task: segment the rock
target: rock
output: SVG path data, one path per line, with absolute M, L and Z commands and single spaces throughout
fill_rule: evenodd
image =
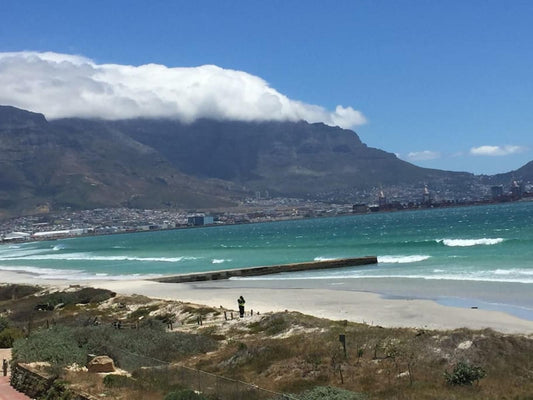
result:
M 88 372 L 95 373 L 101 373 L 114 372 L 115 368 L 113 360 L 107 356 L 95 356 L 87 365 Z
M 469 340 L 468 340 L 461 343 L 457 346 L 458 349 L 465 350 L 469 349 L 472 346 L 473 342 Z

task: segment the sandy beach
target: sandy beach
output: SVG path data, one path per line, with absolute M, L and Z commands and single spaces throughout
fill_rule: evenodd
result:
M 60 287 L 77 284 L 110 289 L 120 294 L 139 294 L 154 298 L 176 300 L 236 310 L 238 296 L 242 295 L 247 299 L 246 308 L 262 313 L 289 310 L 334 320 L 344 320 L 388 327 L 403 327 L 445 330 L 460 328 L 482 329 L 490 328 L 503 333 L 533 334 L 533 320 L 515 316 L 501 310 L 484 309 L 483 305 L 492 304 L 483 300 L 484 294 L 495 302 L 494 290 L 488 283 L 474 285 L 470 282 L 453 282 L 449 283 L 426 281 L 421 286 L 419 282 L 410 282 L 378 280 L 322 281 L 289 279 L 283 280 L 256 279 L 250 280 L 243 279 L 203 282 L 191 284 L 164 283 L 142 280 L 99 280 L 78 282 L 63 280 L 43 280 L 27 274 L 2 272 L 1 283 L 20 283 Z M 506 291 L 511 291 L 516 298 L 530 296 L 529 287 L 512 286 L 506 287 L 500 283 L 498 292 L 502 297 Z M 430 293 L 442 293 L 444 299 L 456 299 L 459 306 L 441 304 L 437 301 L 423 298 Z M 475 296 L 469 299 L 461 296 L 465 291 Z M 465 301 L 471 301 L 470 307 Z

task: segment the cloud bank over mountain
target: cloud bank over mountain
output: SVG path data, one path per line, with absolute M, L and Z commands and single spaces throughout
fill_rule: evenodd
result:
M 175 118 L 185 122 L 191 122 L 200 118 L 210 118 L 222 120 L 259 121 L 265 120 L 322 122 L 328 125 L 350 128 L 366 123 L 364 115 L 351 107 L 337 106 L 333 112 L 320 106 L 308 104 L 288 98 L 271 87 L 263 79 L 242 71 L 224 69 L 214 65 L 185 68 L 173 68 L 156 64 L 133 66 L 113 64 L 98 64 L 86 57 L 49 52 L 12 52 L 0 54 L 0 104 L 10 105 L 42 113 L 49 119 L 68 117 L 102 118 L 111 120 L 140 117 L 162 117 Z

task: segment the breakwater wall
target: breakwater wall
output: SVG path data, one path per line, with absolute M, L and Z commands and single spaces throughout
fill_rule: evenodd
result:
M 377 256 L 365 256 L 367 257 L 337 259 L 277 265 L 223 270 L 194 273 L 171 276 L 162 277 L 151 279 L 154 281 L 165 283 L 181 283 L 227 279 L 234 277 L 245 277 L 266 275 L 284 272 L 290 272 L 338 268 L 377 264 Z

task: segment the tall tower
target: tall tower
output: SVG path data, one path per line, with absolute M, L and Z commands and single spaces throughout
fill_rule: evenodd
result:
M 430 205 L 432 201 L 430 192 L 427 186 L 427 185 L 424 186 L 423 197 L 423 204 L 428 205 Z
M 383 190 L 381 190 L 379 195 L 378 202 L 380 209 L 385 207 L 387 204 L 386 196 L 384 194 Z

